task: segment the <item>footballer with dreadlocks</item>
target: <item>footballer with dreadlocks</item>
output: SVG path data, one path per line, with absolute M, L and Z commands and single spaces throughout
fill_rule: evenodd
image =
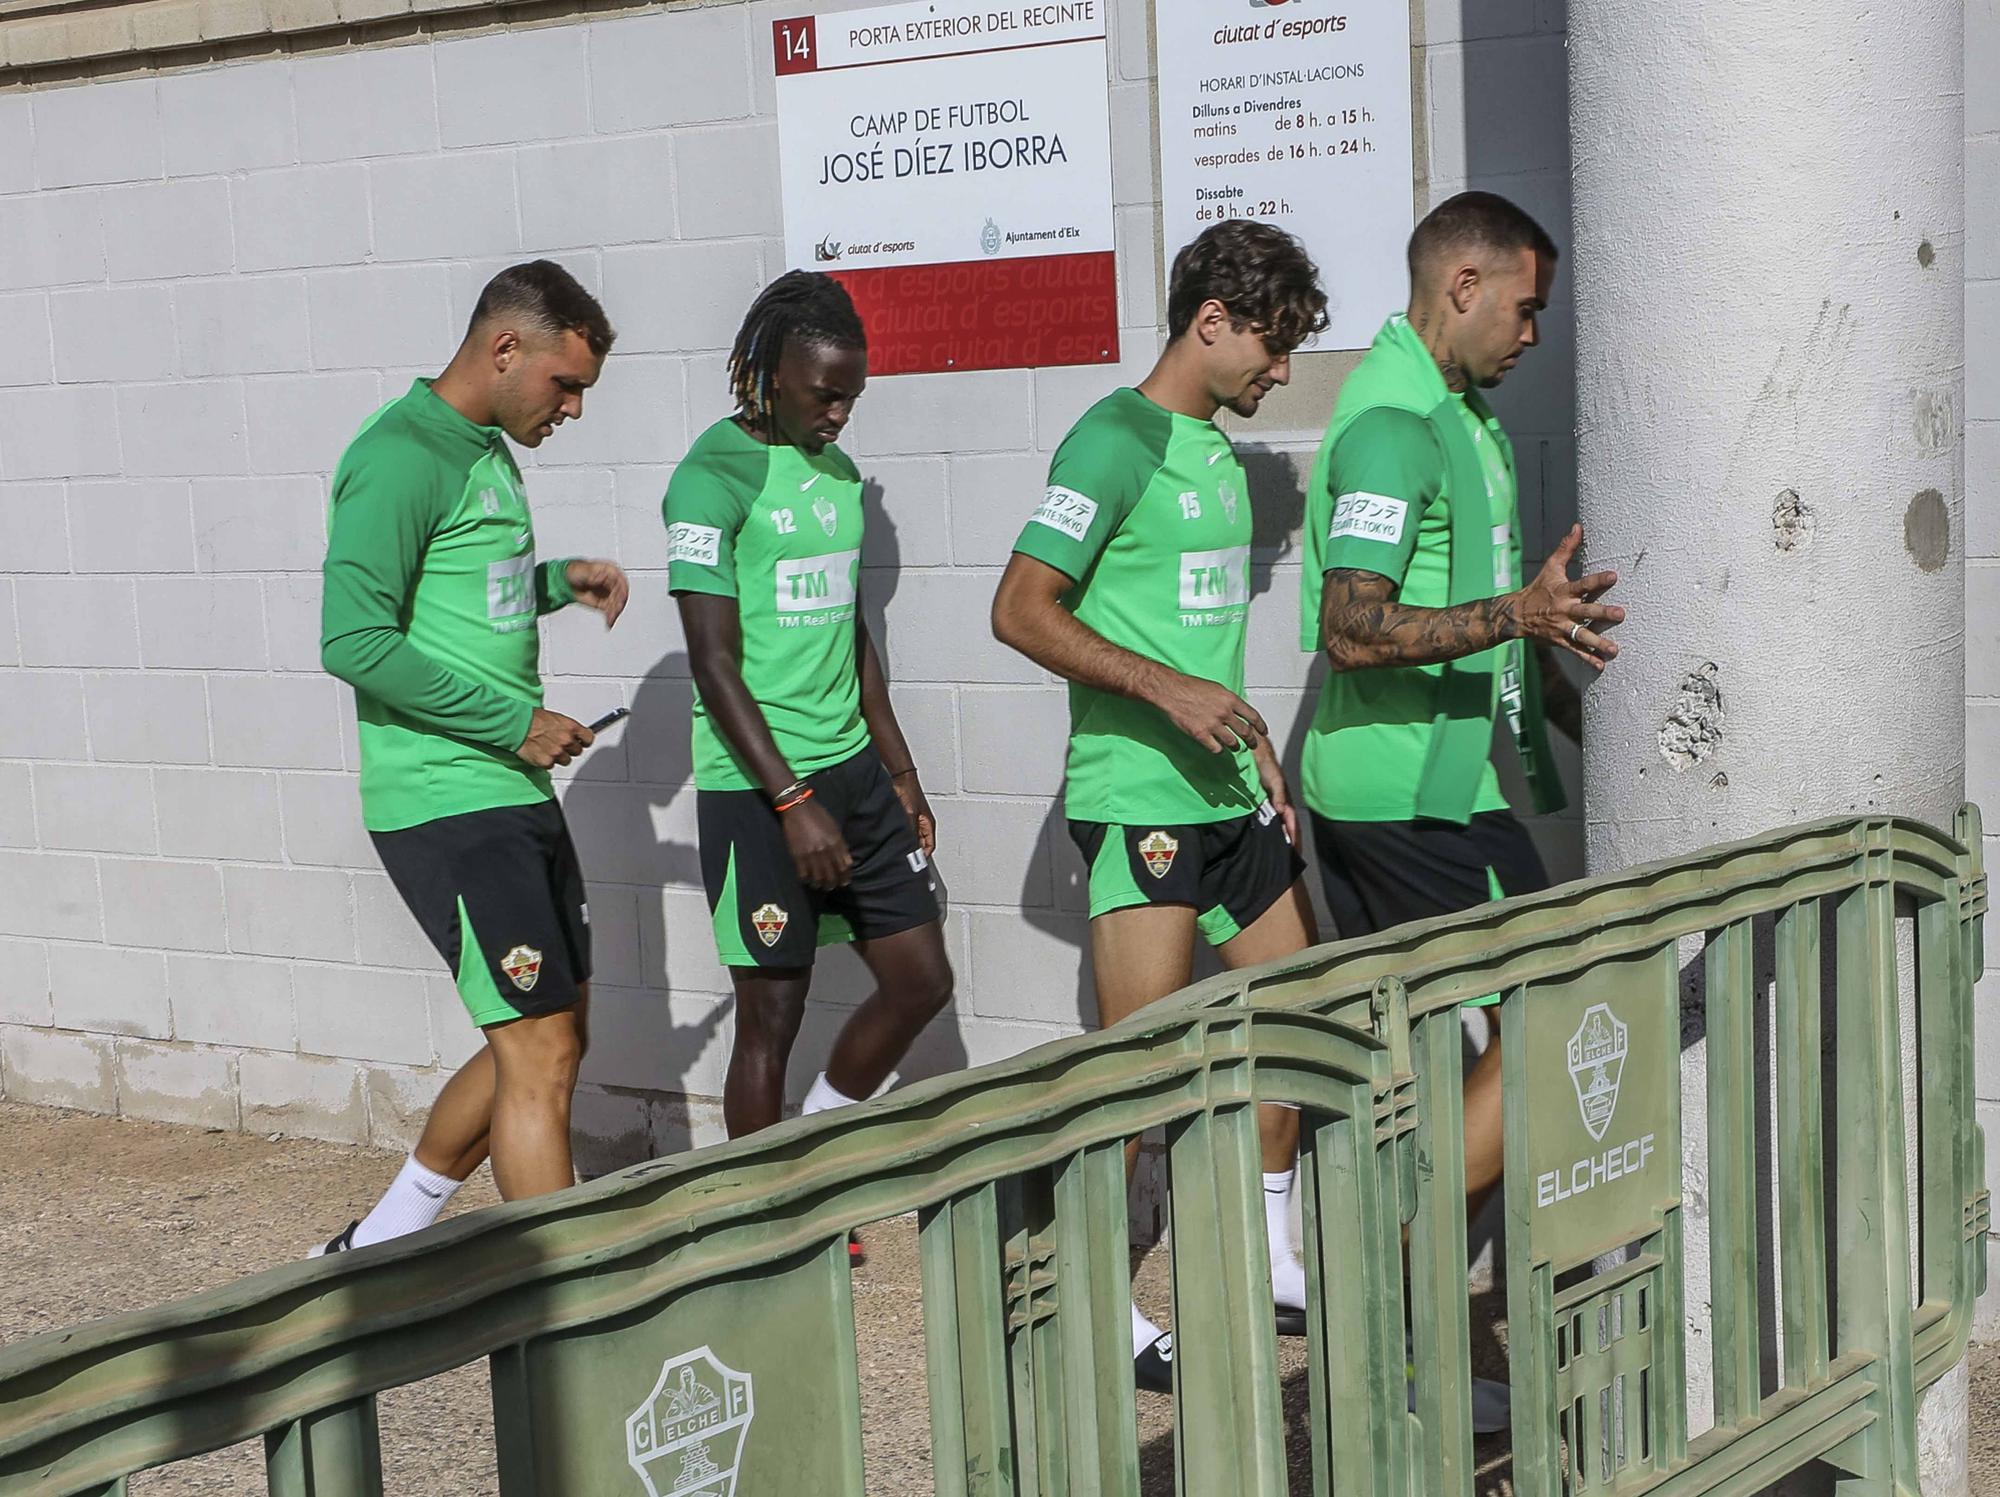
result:
M 949 1002 L 953 985 L 929 863 L 936 827 L 857 601 L 864 521 L 860 473 L 836 443 L 867 380 L 866 336 L 846 291 L 829 276 L 794 270 L 770 284 L 750 307 L 727 366 L 737 411 L 704 431 L 674 473 L 663 502 L 670 549 L 670 586 L 679 601 L 695 683 L 693 742 L 700 854 L 719 956 L 735 982 L 735 1039 L 724 1091 L 725 1126 L 733 1138 L 779 1121 L 789 1053 L 800 1028 L 818 946 L 852 940 L 877 989 L 847 1020 L 803 1103 L 809 1114 L 875 1094 L 925 1025 Z

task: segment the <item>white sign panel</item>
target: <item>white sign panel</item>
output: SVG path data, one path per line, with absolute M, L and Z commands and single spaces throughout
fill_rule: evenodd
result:
M 1116 357 L 1116 309 L 1104 0 L 918 0 L 914 3 L 778 20 L 772 27 L 781 139 L 781 182 L 787 257 L 792 266 L 830 271 L 847 285 L 868 326 L 874 372 L 1106 361 Z
M 1156 0 L 1156 39 L 1165 262 L 1205 228 L 1223 219 L 1252 218 L 1274 223 L 1299 236 L 1321 269 L 1332 323 L 1317 348 L 1359 348 L 1369 345 L 1384 318 L 1408 301 L 1404 253 L 1413 218 L 1412 91 L 1407 0 Z

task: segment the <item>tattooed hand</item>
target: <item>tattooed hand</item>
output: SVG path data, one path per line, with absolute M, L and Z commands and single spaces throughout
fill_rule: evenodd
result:
M 1571 581 L 1567 569 L 1582 541 L 1581 527 L 1573 527 L 1533 581 L 1520 591 L 1441 609 L 1418 608 L 1397 603 L 1397 583 L 1378 574 L 1360 569 L 1333 569 L 1326 574 L 1322 606 L 1322 641 L 1332 667 L 1338 671 L 1431 664 L 1469 656 L 1513 639 L 1537 640 L 1569 650 L 1600 671 L 1618 648 L 1601 633 L 1625 618 L 1624 609 L 1594 601 L 1617 582 L 1615 572 L 1601 572 Z M 1585 625 L 1571 641 L 1571 627 L 1580 622 Z

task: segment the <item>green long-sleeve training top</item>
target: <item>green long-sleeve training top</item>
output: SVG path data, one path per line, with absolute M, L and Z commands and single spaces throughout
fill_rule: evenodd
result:
M 373 413 L 348 446 L 334 472 L 324 570 L 321 657 L 324 668 L 356 689 L 364 824 L 372 831 L 392 831 L 446 816 L 552 798 L 551 779 L 516 756 L 542 698 L 537 618 L 572 601 L 565 558 L 536 566 L 532 523 L 519 473 L 500 429 L 467 421 L 419 378 L 405 395 Z

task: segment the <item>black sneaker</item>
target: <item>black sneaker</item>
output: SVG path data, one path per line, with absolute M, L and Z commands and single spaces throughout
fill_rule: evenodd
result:
M 355 1247 L 352 1236 L 360 1224 L 359 1218 L 350 1222 L 347 1227 L 323 1244 L 315 1247 L 308 1254 L 309 1259 L 351 1250 Z
M 848 1256 L 850 1269 L 857 1268 L 865 1264 L 867 1260 L 867 1251 L 857 1231 L 851 1230 L 848 1236 Z
M 1307 1335 L 1306 1313 L 1304 1309 L 1281 1305 L 1275 1307 L 1277 1334 L 1282 1337 L 1303 1337 Z
M 1171 1332 L 1164 1332 L 1139 1353 L 1134 1360 L 1135 1380 L 1139 1388 L 1155 1392 L 1172 1393 L 1172 1379 L 1173 1338 Z

